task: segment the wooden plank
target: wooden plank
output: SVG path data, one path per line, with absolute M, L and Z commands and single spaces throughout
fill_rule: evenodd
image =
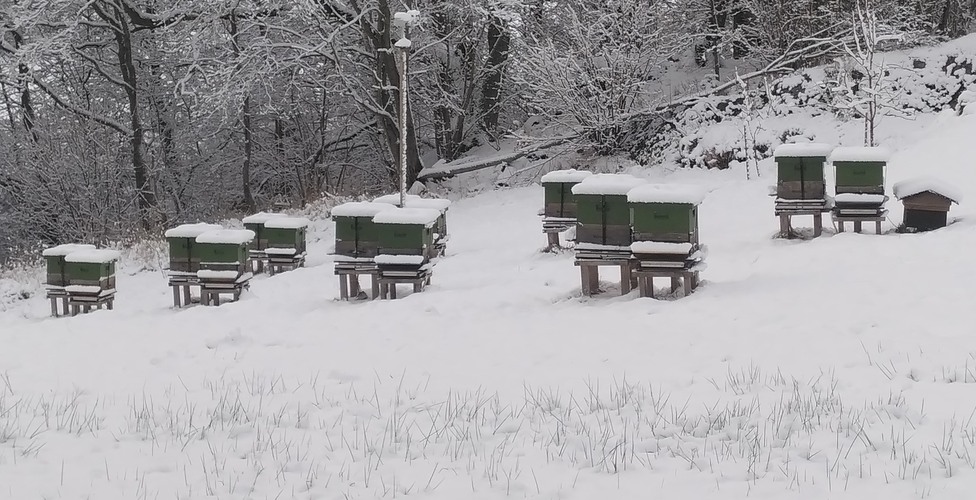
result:
M 875 221 L 876 227 L 876 234 L 881 235 L 882 233 L 882 222 L 879 218 L 879 220 Z
M 814 236 L 817 237 L 822 234 L 822 229 L 823 225 L 822 214 L 814 214 Z
M 622 264 L 619 266 L 620 270 L 621 279 L 620 281 L 621 295 L 625 295 L 631 292 L 631 272 L 630 268 L 629 264 Z
M 672 294 L 676 293 L 681 284 L 681 280 L 677 275 L 673 275 L 670 277 L 671 287 L 671 292 Z
M 349 298 L 347 285 L 348 275 L 344 274 L 339 276 L 340 295 L 340 299 L 345 300 Z
M 183 297 L 184 301 L 184 305 L 190 305 L 191 301 L 191 293 L 190 286 L 191 285 L 187 284 L 182 286 Z
M 854 232 L 859 233 L 862 231 L 862 221 L 858 220 L 857 220 L 853 222 L 854 230 Z
M 684 296 L 686 297 L 688 296 L 693 292 L 694 284 L 692 276 L 693 273 L 685 273 L 682 279 L 684 287 Z
M 782 237 L 789 237 L 790 231 L 790 215 L 779 215 L 780 223 L 780 233 Z
M 179 308 L 181 306 L 180 301 L 180 293 L 179 286 L 172 286 L 174 306 L 175 308 Z

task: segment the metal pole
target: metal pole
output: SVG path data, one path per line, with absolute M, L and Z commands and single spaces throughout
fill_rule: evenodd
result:
M 409 47 L 399 46 L 400 58 L 400 78 L 399 125 L 399 157 L 400 191 L 399 206 L 404 208 L 406 199 L 407 181 L 407 113 L 408 108 L 407 101 L 408 97 L 407 90 L 407 53 Z M 403 24 L 404 38 L 406 37 L 406 23 Z

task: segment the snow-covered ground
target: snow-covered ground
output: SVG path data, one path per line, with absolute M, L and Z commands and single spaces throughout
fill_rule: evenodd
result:
M 774 240 L 777 225 L 767 187 L 775 181 L 771 162 L 765 161 L 762 178 L 746 181 L 744 171 L 643 171 L 636 174 L 703 186 L 709 192 L 700 210 L 702 239 L 710 248 L 704 285 L 689 297 L 658 300 L 619 295 L 608 269 L 602 296 L 582 299 L 571 253 L 542 254 L 541 187 L 499 190 L 455 202 L 449 213 L 451 241 L 427 291 L 392 301 L 340 302 L 329 254 L 334 236 L 331 221 L 313 216 L 309 267 L 273 277 L 259 276 L 239 303 L 173 310 L 164 277 L 145 255 L 129 255 L 118 276 L 117 310 L 53 319 L 40 290 L 41 270 L 0 281 L 0 498 L 197 499 L 292 498 L 331 499 L 412 497 L 429 499 L 758 498 L 968 498 L 976 484 L 976 346 L 972 291 L 976 276 L 969 249 L 976 246 L 975 205 L 953 206 L 951 227 L 931 233 L 906 235 L 891 232 L 902 217 L 900 204 L 892 199 L 886 235 L 827 232 L 817 240 Z M 879 135 L 893 153 L 886 184 L 918 175 L 937 176 L 965 194 L 976 192 L 976 116 L 947 113 L 910 122 L 885 121 Z M 841 129 L 818 128 L 816 141 L 858 145 L 858 122 Z M 27 300 L 16 299 L 23 290 L 36 294 Z

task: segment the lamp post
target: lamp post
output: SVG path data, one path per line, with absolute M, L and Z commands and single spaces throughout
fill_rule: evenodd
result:
M 405 12 L 398 12 L 394 14 L 394 24 L 400 28 L 401 37 L 395 43 L 400 80 L 399 91 L 399 118 L 398 122 L 399 134 L 399 185 L 400 190 L 399 204 L 401 208 L 405 206 L 407 185 L 407 129 L 408 95 L 407 87 L 408 73 L 407 63 L 411 42 L 408 38 L 408 25 L 415 23 L 420 13 L 415 10 L 409 10 Z

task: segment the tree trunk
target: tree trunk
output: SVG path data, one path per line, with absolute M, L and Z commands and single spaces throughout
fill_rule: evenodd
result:
M 244 203 L 246 209 L 251 212 L 256 211 L 256 206 L 251 189 L 251 169 L 253 158 L 253 136 L 251 124 L 251 99 L 249 95 L 243 100 L 242 118 L 242 122 L 244 137 L 244 159 L 242 169 L 242 184 Z
M 489 22 L 487 33 L 488 49 L 486 76 L 483 84 L 481 104 L 482 123 L 484 130 L 490 134 L 494 134 L 498 126 L 500 103 L 500 90 L 511 47 L 511 37 L 503 20 L 493 15 Z
M 24 128 L 28 136 L 33 143 L 36 143 L 38 139 L 35 129 L 36 117 L 30 92 L 29 82 L 31 77 L 29 68 L 25 62 L 18 62 L 18 85 L 20 89 L 20 104 L 22 112 L 22 119 Z M 13 31 L 14 48 L 19 49 L 24 41 L 22 37 L 18 32 Z

